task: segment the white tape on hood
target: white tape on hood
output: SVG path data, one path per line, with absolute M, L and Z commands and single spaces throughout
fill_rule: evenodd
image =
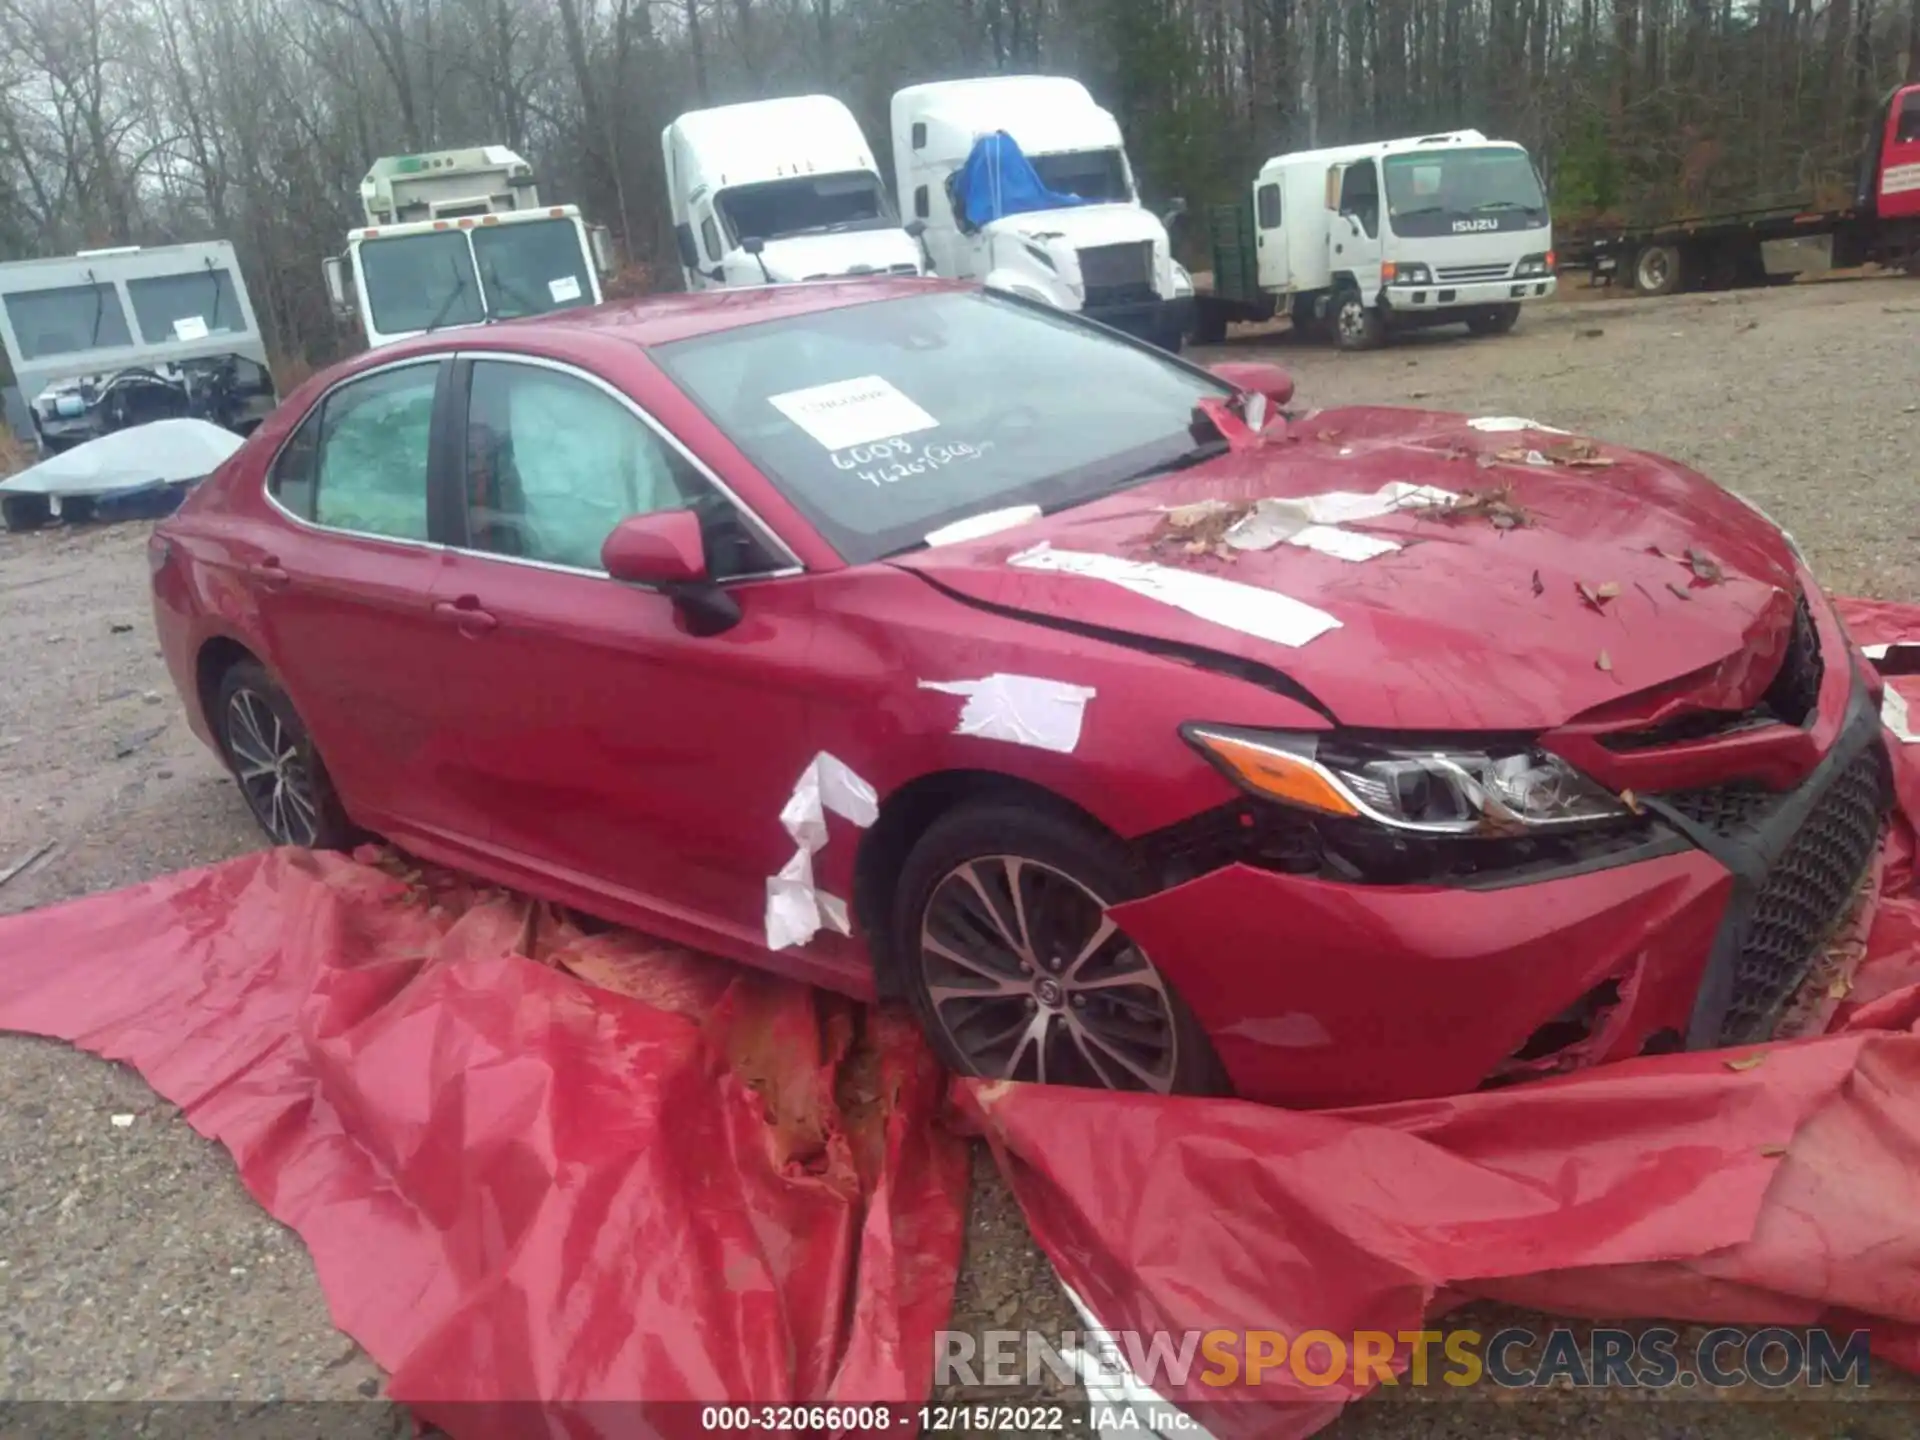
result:
M 844 901 L 815 887 L 812 858 L 828 843 L 827 812 L 835 813 L 862 829 L 871 826 L 877 818 L 877 796 L 872 786 L 834 756 L 820 751 L 806 767 L 781 812 L 780 822 L 797 846 L 794 856 L 767 882 L 766 939 L 768 947 L 776 951 L 804 943 L 824 927 L 845 935 L 851 934 L 849 911 Z
M 1487 433 L 1506 433 L 1524 431 L 1533 431 L 1541 433 L 1564 435 L 1571 432 L 1528 419 L 1508 416 L 1491 416 L 1469 419 L 1468 425 L 1475 430 Z
M 1881 718 L 1886 729 L 1903 743 L 1910 744 L 1920 743 L 1920 734 L 1915 733 L 1911 724 L 1907 699 L 1888 684 L 1883 692 Z
M 1415 506 L 1452 504 L 1459 497 L 1452 491 L 1396 480 L 1369 494 L 1337 491 L 1302 497 L 1271 497 L 1260 500 L 1223 536 L 1228 544 L 1240 550 L 1266 550 L 1283 541 L 1351 560 L 1363 560 L 1401 548 L 1395 541 L 1357 535 L 1337 528 L 1344 523 L 1380 518 Z
M 1110 582 L 1141 596 L 1175 607 L 1206 621 L 1294 649 L 1341 625 L 1334 617 L 1285 595 L 1218 577 L 1098 553 L 1055 549 L 1043 542 L 1010 558 L 1015 567 L 1075 574 Z
M 918 681 L 920 689 L 966 697 L 955 730 L 956 734 L 1009 742 L 1066 754 L 1074 752 L 1080 737 L 1085 705 L 1097 693 L 1093 688 L 1022 675 L 994 674 L 981 679 L 945 682 Z

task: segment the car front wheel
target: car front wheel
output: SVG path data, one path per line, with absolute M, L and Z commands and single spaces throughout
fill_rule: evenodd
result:
M 346 848 L 354 834 L 311 739 L 287 695 L 258 662 L 247 658 L 232 665 L 221 679 L 214 716 L 222 749 L 244 798 L 259 825 L 275 844 L 324 849 Z
M 929 827 L 908 857 L 896 899 L 893 947 L 908 996 L 934 1048 L 951 1069 L 970 1076 L 1172 1094 L 1225 1094 L 1225 1078 L 1205 1032 L 1152 961 L 1104 914 L 1108 906 L 1131 898 L 1143 888 L 1117 841 L 1082 821 L 997 801 L 963 806 Z

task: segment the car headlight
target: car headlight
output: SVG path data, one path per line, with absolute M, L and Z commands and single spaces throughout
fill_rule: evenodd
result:
M 1521 258 L 1516 268 L 1516 277 L 1540 277 L 1550 274 L 1553 258 L 1551 252 L 1545 252 Z
M 1231 779 L 1258 796 L 1332 816 L 1366 820 L 1401 831 L 1457 835 L 1501 835 L 1614 821 L 1633 813 L 1623 801 L 1550 753 L 1519 743 L 1437 749 L 1356 743 L 1338 737 L 1194 725 L 1185 727 L 1184 736 Z
M 1389 278 L 1391 283 L 1407 285 L 1428 285 L 1433 283 L 1432 272 L 1426 264 L 1414 262 L 1395 265 Z

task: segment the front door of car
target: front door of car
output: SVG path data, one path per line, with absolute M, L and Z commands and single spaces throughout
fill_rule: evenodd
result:
M 793 854 L 778 815 L 811 756 L 806 662 L 812 629 L 803 577 L 730 580 L 744 617 L 721 634 L 696 635 L 669 596 L 612 581 L 600 567 L 600 545 L 617 523 L 632 514 L 692 505 L 702 513 L 715 573 L 739 578 L 778 567 L 773 551 L 687 458 L 615 391 L 579 371 L 491 356 L 462 362 L 464 456 L 451 474 L 463 483 L 467 534 L 450 558 L 436 599 L 456 612 L 458 674 L 441 698 L 460 749 L 446 780 L 491 818 L 487 841 L 508 863 L 609 894 L 622 905 L 725 930 L 747 949 L 763 937 L 766 882 Z
M 283 447 L 268 475 L 268 493 L 286 516 L 252 533 L 244 554 L 236 554 L 266 661 L 284 684 L 354 818 L 382 829 L 395 822 L 443 829 L 460 823 L 435 804 L 435 702 L 445 637 L 431 610 L 434 586 L 445 556 L 430 518 L 429 493 L 437 387 L 447 362 L 428 359 L 378 370 L 351 379 L 326 395 Z

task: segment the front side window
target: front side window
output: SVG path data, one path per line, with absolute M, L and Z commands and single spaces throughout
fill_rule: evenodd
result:
M 630 516 L 691 507 L 702 519 L 711 574 L 721 578 L 773 567 L 730 503 L 677 451 L 612 395 L 581 378 L 534 365 L 478 360 L 472 370 L 465 457 L 468 538 L 472 549 L 598 572 L 603 541 L 620 522 Z
M 651 352 L 671 376 L 846 558 L 856 564 L 917 544 L 928 532 L 984 511 L 1030 503 L 1059 508 L 1123 486 L 1192 450 L 1196 401 L 1232 393 L 1223 382 L 1163 355 L 1056 312 L 985 292 L 928 294 L 859 304 L 741 327 L 657 347 Z
M 1547 201 L 1527 152 L 1514 147 L 1469 147 L 1389 156 L 1384 164 L 1388 220 L 1394 233 L 1408 237 L 1541 227 L 1548 223 Z
M 455 230 L 362 240 L 357 257 L 364 278 L 374 330 L 389 335 L 412 333 L 446 326 L 477 323 L 486 317 L 465 233 Z
M 199 340 L 213 334 L 238 333 L 248 329 L 231 274 L 226 268 L 210 266 L 173 275 L 127 280 L 126 286 L 142 338 L 149 344 Z
M 837 174 L 801 176 L 722 189 L 714 201 L 735 245 L 749 237 L 772 240 L 790 236 L 888 228 L 896 223 L 894 212 L 877 175 L 857 171 Z
M 1087 202 L 1131 203 L 1133 195 L 1123 151 L 1116 148 L 1027 156 L 1028 160 L 1044 185 L 1056 193 L 1073 195 Z
M 97 282 L 7 294 L 4 302 L 24 360 L 130 345 L 132 341 L 126 315 L 114 285 Z
M 1271 230 L 1280 226 L 1282 213 L 1280 189 L 1278 183 L 1268 183 L 1260 186 L 1256 193 L 1258 227 Z
M 720 261 L 722 254 L 722 248 L 714 218 L 710 215 L 703 219 L 701 229 L 702 238 L 705 246 L 708 260 L 715 263 Z
M 268 477 L 268 491 L 283 507 L 303 520 L 312 521 L 314 517 L 314 498 L 319 459 L 319 442 L 324 405 L 311 412 L 288 441 L 276 459 Z
M 593 303 L 592 283 L 579 229 L 570 218 L 550 219 L 476 227 L 469 232 L 489 311 L 495 319 L 510 319 Z
M 1895 142 L 1903 144 L 1920 141 L 1920 90 L 1906 95 L 1902 102 Z
M 429 441 L 439 363 L 429 362 L 385 371 L 345 384 L 326 397 L 321 414 L 313 487 L 312 518 L 317 524 L 367 535 L 414 540 L 428 539 Z
M 1378 234 L 1379 194 L 1374 164 L 1370 159 L 1352 163 L 1344 173 L 1340 199 L 1340 212 L 1355 218 L 1370 237 Z

